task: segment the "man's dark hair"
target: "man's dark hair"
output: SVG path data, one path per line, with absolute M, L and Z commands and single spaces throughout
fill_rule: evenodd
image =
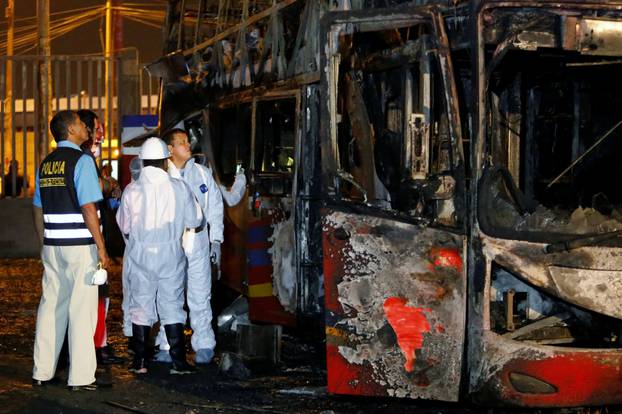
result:
M 70 110 L 64 110 L 56 113 L 50 122 L 50 129 L 55 140 L 58 143 L 67 139 L 68 137 L 68 126 L 74 122 L 76 116 L 77 116 L 75 112 Z
M 168 145 L 172 145 L 172 141 L 175 135 L 179 133 L 183 134 L 187 136 L 188 136 L 188 133 L 184 130 L 180 128 L 173 128 L 165 133 L 162 138 L 163 141 Z
M 143 166 L 144 167 L 150 166 L 162 169 L 166 171 L 166 170 L 168 159 L 159 159 L 157 160 L 142 160 Z
M 95 121 L 98 117 L 95 112 L 87 109 L 81 109 L 77 111 L 77 113 L 81 120 L 86 126 L 89 131 L 90 138 L 94 138 L 93 135 L 95 131 Z

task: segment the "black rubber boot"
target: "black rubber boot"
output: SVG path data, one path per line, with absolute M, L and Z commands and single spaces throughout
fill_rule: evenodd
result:
M 134 359 L 129 371 L 138 374 L 146 374 L 147 372 L 146 346 L 151 328 L 150 326 L 145 326 L 132 324 L 132 346 L 134 350 Z
M 183 324 L 179 323 L 177 324 L 172 324 L 164 326 L 168 342 L 170 346 L 169 352 L 173 362 L 170 370 L 170 374 L 182 375 L 185 374 L 190 374 L 195 372 L 195 368 L 186 361 L 186 355 Z
M 105 346 L 100 348 L 96 348 L 96 357 L 98 365 L 105 365 L 120 364 L 124 363 L 124 359 L 116 356 L 113 349 L 109 344 Z

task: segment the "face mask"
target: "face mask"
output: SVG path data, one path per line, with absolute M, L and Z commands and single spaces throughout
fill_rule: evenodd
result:
M 95 145 L 91 146 L 91 152 L 95 158 L 98 158 L 100 156 L 101 152 L 101 146 L 97 144 L 93 144 Z

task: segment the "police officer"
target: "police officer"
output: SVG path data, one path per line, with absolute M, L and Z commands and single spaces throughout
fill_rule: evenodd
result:
M 220 265 L 220 248 L 223 237 L 223 200 L 210 168 L 195 163 L 191 151 L 187 133 L 180 129 L 173 129 L 164 136 L 164 140 L 167 144 L 171 155 L 169 163 L 169 174 L 173 177 L 181 178 L 190 188 L 200 205 L 205 219 L 196 231 L 187 233 L 185 247 L 188 260 L 187 277 L 187 300 L 190 313 L 190 321 L 193 332 L 191 344 L 196 353 L 194 361 L 198 364 L 207 364 L 213 359 L 216 342 L 212 327 L 211 292 L 211 265 L 210 260 L 218 266 Z M 160 352 L 155 359 L 162 361 L 167 361 L 166 346 L 160 334 Z M 193 239 L 192 243 L 187 241 Z
M 184 274 L 186 262 L 181 240 L 184 229 L 198 227 L 203 219 L 201 211 L 188 187 L 181 181 L 170 177 L 166 172 L 169 153 L 167 146 L 161 139 L 154 137 L 146 140 L 140 150 L 139 156 L 143 164 L 139 178 L 130 186 L 126 187 L 116 216 L 120 230 L 130 239 L 123 259 L 128 260 L 129 308 L 132 325 L 132 345 L 134 352 L 134 361 L 130 370 L 138 374 L 147 373 L 145 349 L 150 329 L 159 316 L 169 342 L 172 361 L 171 375 L 191 373 L 194 369 L 186 361 L 184 338 L 184 326 L 186 315 L 183 309 L 184 297 Z
M 44 159 L 38 170 L 33 204 L 43 209 L 44 235 L 42 253 L 42 260 L 44 268 L 42 298 L 38 309 L 34 353 L 33 385 L 39 386 L 44 385 L 54 377 L 58 357 L 67 327 L 70 353 L 70 366 L 68 384 L 74 390 L 96 390 L 95 380 L 96 360 L 93 339 L 97 318 L 98 287 L 89 283 L 97 267 L 98 259 L 105 268 L 109 260 L 100 228 L 99 213 L 96 203 L 103 199 L 93 158 L 81 152 L 80 145 L 88 139 L 87 128 L 74 111 L 60 111 L 51 119 L 50 128 L 58 147 Z

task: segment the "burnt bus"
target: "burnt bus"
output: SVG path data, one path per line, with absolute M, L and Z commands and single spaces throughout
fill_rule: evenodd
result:
M 568 407 L 622 404 L 622 241 L 622 189 L 615 182 L 622 174 L 622 87 L 617 76 L 622 65 L 622 1 L 421 1 L 376 9 L 373 0 L 330 2 L 288 0 L 256 10 L 240 10 L 240 22 L 216 28 L 207 23 L 208 3 L 171 0 L 165 30 L 167 55 L 149 68 L 163 78 L 160 115 L 162 133 L 183 121 L 225 186 L 231 184 L 237 165 L 245 167 L 250 184 L 241 204 L 227 209 L 221 282 L 249 297 L 250 320 L 287 326 L 321 326 L 326 341 L 327 381 L 329 393 L 455 401 L 467 399 L 489 406 Z

